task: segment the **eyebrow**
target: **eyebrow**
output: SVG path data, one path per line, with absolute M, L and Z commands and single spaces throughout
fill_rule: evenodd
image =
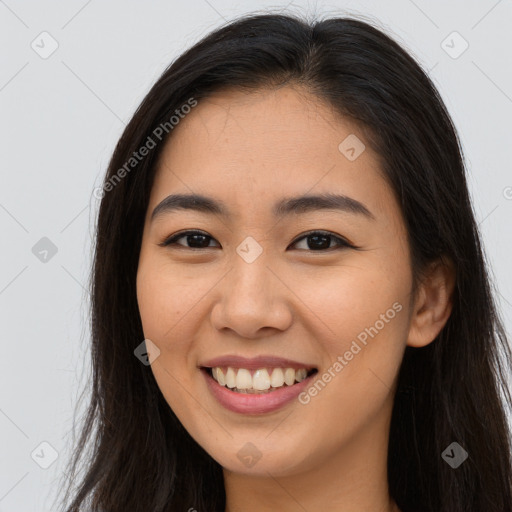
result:
M 329 193 L 317 195 L 306 195 L 282 199 L 275 204 L 273 208 L 274 217 L 283 217 L 288 215 L 305 213 L 320 210 L 335 210 L 364 216 L 372 221 L 376 218 L 363 203 L 344 195 Z M 198 194 L 174 194 L 166 197 L 155 207 L 151 215 L 151 221 L 165 213 L 170 213 L 179 210 L 191 210 L 208 214 L 220 215 L 232 219 L 232 214 L 223 202 Z

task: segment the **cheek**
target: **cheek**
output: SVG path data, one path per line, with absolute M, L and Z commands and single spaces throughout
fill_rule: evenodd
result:
M 191 322 L 183 321 L 190 318 L 194 313 L 194 308 L 199 302 L 204 293 L 201 279 L 195 276 L 194 280 L 186 278 L 178 271 L 170 268 L 168 264 L 155 257 L 141 259 L 137 275 L 137 297 L 140 314 L 145 336 L 156 341 L 160 345 L 165 345 L 167 339 L 186 339 L 186 329 L 191 326 Z
M 405 316 L 406 303 L 410 287 L 410 282 L 405 272 L 397 272 L 396 269 L 379 267 L 376 263 L 369 262 L 362 266 L 347 266 L 334 271 L 330 269 L 325 279 L 316 274 L 309 277 L 305 273 L 296 285 L 296 292 L 318 320 L 315 323 L 327 342 L 332 356 L 339 354 L 341 350 L 349 349 L 351 340 L 356 339 L 359 334 L 364 333 L 359 337 L 364 339 L 365 329 L 377 324 L 377 328 L 383 335 L 386 330 L 393 339 L 395 331 L 401 329 L 402 320 Z
M 169 404 L 176 413 L 187 410 L 186 390 L 192 389 L 191 379 L 197 375 L 196 360 L 198 319 L 205 316 L 207 303 L 204 299 L 216 280 L 209 277 L 200 277 L 196 268 L 185 271 L 170 264 L 168 260 L 157 254 L 148 254 L 140 260 L 137 276 L 137 298 L 144 336 L 156 344 L 161 353 L 151 366 L 158 385 Z
M 380 420 L 383 408 L 391 405 L 393 384 L 402 360 L 407 331 L 406 284 L 374 271 L 355 270 L 345 272 L 324 286 L 321 293 L 311 294 L 306 302 L 322 321 L 316 321 L 315 338 L 318 342 L 316 348 L 324 351 L 322 372 L 299 399 L 304 406 L 303 414 L 311 418 L 320 417 L 325 418 L 323 429 L 317 440 L 320 444 L 322 435 L 331 438 L 334 444 L 355 435 L 365 426 Z
M 201 295 L 200 290 L 184 283 L 177 272 L 171 270 L 156 257 L 141 259 L 137 275 L 137 298 L 144 336 L 158 346 L 160 353 L 150 366 L 159 388 L 168 404 L 179 417 L 187 416 L 189 407 L 186 390 L 191 387 L 190 376 L 195 368 L 189 360 L 191 352 L 194 323 L 190 321 L 195 310 L 193 306 L 197 303 Z
M 158 276 L 158 272 L 142 268 L 139 272 L 137 278 L 137 297 L 140 314 L 145 336 L 155 341 L 160 346 L 164 333 L 172 326 L 173 320 L 180 312 L 180 306 L 174 294 L 171 294 L 164 278 Z
M 316 321 L 315 338 L 320 341 L 316 347 L 324 350 L 324 373 L 318 376 L 317 385 L 308 389 L 303 397 L 303 403 L 309 403 L 316 414 L 326 414 L 332 417 L 331 424 L 350 429 L 345 412 L 351 410 L 357 424 L 370 420 L 388 400 L 403 356 L 408 330 L 408 295 L 411 283 L 407 271 L 408 265 L 397 258 L 395 262 L 369 261 L 362 265 L 346 266 L 335 272 L 330 271 L 330 278 L 317 281 L 317 287 L 312 289 L 306 277 L 302 281 L 305 285 L 300 293 L 310 292 L 304 301 L 321 321 Z

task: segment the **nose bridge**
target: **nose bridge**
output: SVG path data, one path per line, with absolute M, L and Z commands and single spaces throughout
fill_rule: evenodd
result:
M 231 270 L 226 276 L 221 299 L 214 309 L 213 320 L 217 328 L 229 328 L 235 331 L 240 335 L 246 337 L 254 337 L 261 328 L 268 327 L 285 330 L 291 318 L 287 305 L 286 290 L 270 269 L 269 255 L 262 248 L 258 249 L 252 240 L 247 240 L 240 244 L 233 256 Z
M 254 313 L 256 309 L 260 311 L 271 306 L 273 297 L 276 292 L 273 281 L 274 277 L 267 267 L 268 263 L 268 253 L 261 251 L 257 251 L 255 247 L 250 242 L 241 244 L 237 249 L 237 253 L 233 258 L 233 266 L 230 278 L 231 282 L 229 300 L 242 311 L 245 309 Z

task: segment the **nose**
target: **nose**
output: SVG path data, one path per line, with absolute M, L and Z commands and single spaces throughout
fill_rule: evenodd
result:
M 252 339 L 275 335 L 277 331 L 285 331 L 291 324 L 292 320 L 291 303 L 290 299 L 293 294 L 286 285 L 286 281 L 263 254 L 254 261 L 249 263 L 239 256 L 235 255 L 232 268 L 219 284 L 219 293 L 218 300 L 212 309 L 211 318 L 213 326 L 219 330 L 231 330 L 239 337 Z

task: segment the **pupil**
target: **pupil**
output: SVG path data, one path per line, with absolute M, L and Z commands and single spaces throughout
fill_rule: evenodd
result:
M 312 235 L 308 236 L 309 241 L 310 240 L 315 240 L 314 245 L 320 239 L 324 239 L 324 243 L 321 243 L 320 246 L 318 245 L 311 247 L 311 243 L 310 245 L 308 241 L 308 247 L 311 249 L 324 249 L 329 248 L 330 242 L 330 236 L 328 235 Z
M 188 235 L 188 242 L 191 247 L 199 248 L 208 246 L 208 243 L 205 244 L 207 245 L 203 245 L 199 242 L 198 246 L 195 246 L 193 241 L 192 244 L 190 241 L 195 239 L 196 243 L 197 241 L 197 239 L 203 239 L 203 243 L 208 237 L 206 235 L 198 234 L 194 234 L 192 235 Z

